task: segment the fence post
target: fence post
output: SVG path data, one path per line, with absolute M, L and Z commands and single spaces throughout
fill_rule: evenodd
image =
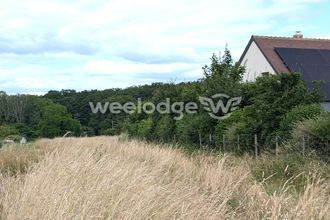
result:
M 174 145 L 176 142 L 176 135 L 174 134 L 173 139 Z
M 225 152 L 226 147 L 226 143 L 225 136 L 223 133 L 223 152 Z
M 303 147 L 302 151 L 304 158 L 305 156 L 305 147 L 306 149 L 305 143 L 306 145 L 305 140 L 305 135 L 303 135 L 302 138 L 302 149 Z
M 278 137 L 276 134 L 276 141 L 275 139 L 276 143 L 275 150 L 275 155 L 278 156 Z
M 237 138 L 237 142 L 238 152 L 240 151 L 240 136 L 238 134 Z
M 202 146 L 201 134 L 199 132 L 199 144 L 201 148 Z
M 209 142 L 211 146 L 212 144 L 212 134 L 209 134 Z
M 255 158 L 257 158 L 258 154 L 258 146 L 257 135 L 256 133 L 254 138 L 255 140 L 254 139 L 255 145 Z

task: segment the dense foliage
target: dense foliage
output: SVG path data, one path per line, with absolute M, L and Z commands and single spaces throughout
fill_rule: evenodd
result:
M 78 120 L 73 119 L 65 106 L 55 103 L 48 99 L 41 97 L 29 95 L 8 95 L 2 91 L 0 94 L 0 139 L 4 139 L 11 135 L 18 135 L 28 137 L 30 140 L 38 137 L 52 137 L 61 136 L 70 131 L 75 135 L 80 135 L 80 124 Z
M 203 145 L 208 145 L 219 148 L 226 145 L 226 150 L 242 152 L 253 152 L 255 137 L 257 135 L 260 151 L 274 148 L 275 137 L 279 136 L 282 143 L 290 141 L 294 131 L 299 123 L 305 120 L 322 120 L 318 118 L 323 113 L 322 124 L 315 122 L 309 131 L 310 135 L 322 136 L 325 141 L 329 141 L 329 115 L 324 113 L 319 104 L 322 100 L 321 84 L 315 84 L 315 90 L 308 89 L 305 83 L 301 78 L 299 73 L 284 73 L 276 75 L 266 74 L 260 77 L 254 82 L 242 82 L 244 68 L 233 62 L 230 52 L 226 49 L 223 56 L 212 55 L 210 65 L 203 66 L 204 78 L 193 82 L 171 83 L 154 83 L 150 85 L 136 86 L 123 89 L 109 89 L 101 91 L 95 90 L 78 92 L 74 90 L 50 91 L 42 97 L 21 95 L 11 96 L 1 92 L 0 101 L 0 138 L 13 134 L 18 134 L 30 137 L 51 137 L 60 136 L 70 131 L 77 135 L 115 135 L 125 132 L 130 136 L 152 141 L 171 142 L 177 142 L 196 147 Z M 196 112 L 190 113 L 174 111 L 166 112 L 155 112 L 148 114 L 136 110 L 129 114 L 122 111 L 117 114 L 109 113 L 92 113 L 91 104 L 95 105 L 99 102 L 101 107 L 109 107 L 104 104 L 118 102 L 123 105 L 129 102 L 137 104 L 151 102 L 157 104 L 168 100 L 172 103 L 181 102 L 185 104 L 192 102 L 197 104 Z M 242 101 L 236 110 L 228 117 L 220 120 L 212 118 L 206 108 L 201 103 L 199 97 L 211 97 L 216 94 L 227 94 L 223 104 L 226 106 L 230 97 L 241 97 Z M 217 116 L 222 118 L 225 114 L 220 112 Z M 176 111 L 183 106 L 176 106 Z M 317 145 L 314 149 L 320 149 Z

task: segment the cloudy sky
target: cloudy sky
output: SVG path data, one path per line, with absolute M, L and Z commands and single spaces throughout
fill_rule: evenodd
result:
M 201 67 L 208 63 L 211 55 L 222 51 L 227 43 L 235 59 L 239 57 L 252 34 L 261 35 L 290 36 L 297 30 L 301 30 L 306 37 L 330 38 L 329 20 L 330 0 L 238 0 L 234 1 L 222 0 L 96 0 L 0 0 L 0 90 L 10 93 L 44 93 L 51 89 L 74 89 L 78 90 L 99 89 L 145 84 L 153 82 L 186 81 L 202 78 Z

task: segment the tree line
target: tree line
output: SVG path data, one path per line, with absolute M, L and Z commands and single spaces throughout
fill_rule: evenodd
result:
M 230 52 L 227 48 L 222 55 L 212 55 L 210 64 L 203 67 L 203 77 L 197 81 L 176 83 L 172 82 L 129 87 L 124 89 L 115 89 L 82 91 L 78 92 L 74 90 L 50 91 L 43 96 L 19 95 L 7 95 L 3 91 L 0 95 L 0 129 L 5 130 L 5 126 L 12 131 L 34 138 L 39 137 L 53 137 L 62 135 L 71 130 L 77 135 L 91 136 L 96 135 L 117 135 L 123 132 L 134 138 L 139 138 L 150 141 L 171 142 L 175 141 L 195 148 L 200 145 L 200 137 L 204 137 L 202 142 L 210 141 L 206 137 L 212 135 L 215 147 L 222 145 L 224 135 L 228 142 L 235 142 L 238 135 L 241 139 L 240 150 L 244 152 L 248 152 L 253 150 L 254 135 L 258 135 L 258 141 L 265 150 L 272 145 L 275 136 L 280 136 L 283 141 L 293 143 L 301 132 L 310 133 L 314 143 L 328 141 L 330 132 L 330 121 L 329 114 L 322 109 L 319 103 L 323 101 L 322 83 L 315 83 L 314 89 L 309 89 L 301 78 L 299 73 L 284 73 L 276 75 L 266 74 L 257 78 L 255 82 L 243 82 L 242 77 L 245 69 L 233 60 Z M 93 114 L 89 103 L 118 102 L 122 104 L 129 102 L 137 103 L 138 99 L 147 102 L 159 103 L 169 99 L 173 102 L 194 102 L 200 105 L 197 113 L 193 114 L 184 113 L 182 120 L 175 120 L 176 113 L 161 114 L 156 111 L 151 114 L 134 112 L 130 115 L 123 112 L 116 114 Z M 199 102 L 199 97 L 209 97 L 221 93 L 230 96 L 243 98 L 238 109 L 232 112 L 231 116 L 220 120 L 212 118 Z M 328 147 L 316 146 L 314 148 L 324 150 L 329 153 Z

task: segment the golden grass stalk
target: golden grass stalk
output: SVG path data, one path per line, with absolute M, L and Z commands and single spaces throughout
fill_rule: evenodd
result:
M 96 137 L 94 138 L 72 138 L 48 140 L 39 140 L 36 144 L 38 148 L 47 148 L 48 152 L 40 162 L 30 168 L 24 176 L 17 177 L 7 176 L 0 176 L 0 211 L 2 219 L 286 219 L 326 219 L 329 215 L 329 183 L 315 179 L 308 184 L 303 194 L 297 197 L 288 194 L 285 190 L 269 195 L 265 192 L 263 185 L 253 181 L 249 166 L 251 158 L 247 157 L 240 160 L 230 156 L 213 156 L 200 154 L 188 157 L 176 149 L 163 147 L 136 141 L 121 141 L 116 137 Z

